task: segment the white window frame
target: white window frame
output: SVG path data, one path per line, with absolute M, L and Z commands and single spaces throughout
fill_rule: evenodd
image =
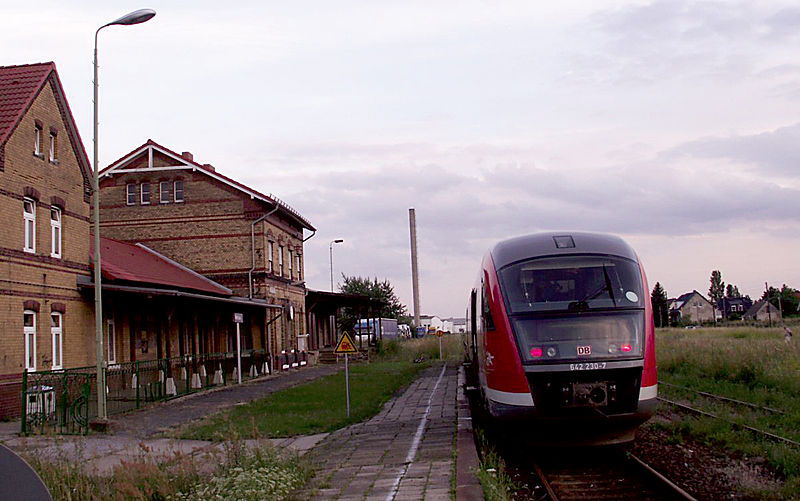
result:
M 23 203 L 24 233 L 24 246 L 23 251 L 31 253 L 36 253 L 36 204 L 35 200 L 28 198 L 24 198 Z M 31 212 L 27 212 L 25 209 L 25 204 L 31 203 Z
M 24 310 L 23 323 L 24 346 L 25 366 L 25 370 L 29 372 L 36 372 L 36 312 L 31 310 Z M 33 322 L 33 326 L 24 326 L 24 315 L 32 315 Z
M 291 280 L 293 277 L 293 252 L 290 248 L 288 251 L 288 276 Z
M 127 183 L 126 186 L 126 205 L 131 206 L 136 204 L 137 195 L 136 190 L 136 183 Z
M 63 315 L 59 312 L 51 312 L 51 335 L 52 357 L 52 370 L 58 370 L 63 368 Z M 55 323 L 59 324 L 56 326 L 52 325 Z M 58 318 L 57 322 L 53 321 Z
M 107 330 L 106 334 L 107 350 L 107 360 L 108 364 L 116 364 L 116 343 L 117 339 L 116 336 L 115 323 L 113 319 L 107 319 Z
M 283 275 L 284 267 L 284 246 L 280 245 L 279 246 L 278 262 L 279 270 L 279 274 L 282 278 Z
M 159 181 L 159 200 L 161 204 L 166 204 L 171 202 L 170 190 L 169 189 L 170 185 L 170 181 Z
M 274 242 L 270 241 L 268 241 L 268 268 L 267 272 L 269 273 L 273 273 L 274 271 L 273 260 L 274 246 Z
M 50 133 L 49 138 L 49 161 L 53 164 L 56 160 L 56 137 L 54 134 Z
M 39 126 L 35 126 L 35 130 L 34 139 L 35 142 L 34 147 L 34 154 L 41 157 L 42 155 L 41 140 L 42 130 Z
M 176 180 L 173 184 L 173 199 L 175 203 L 180 203 L 184 202 L 184 184 L 183 180 Z M 180 185 L 180 190 L 179 188 Z
M 151 193 L 150 189 L 151 187 L 149 182 L 141 182 L 140 185 L 140 201 L 141 205 L 149 205 L 151 202 Z M 144 199 L 146 195 L 146 200 Z
M 62 210 L 56 207 L 51 207 L 51 216 L 50 220 L 51 224 L 51 257 L 58 258 L 62 258 Z

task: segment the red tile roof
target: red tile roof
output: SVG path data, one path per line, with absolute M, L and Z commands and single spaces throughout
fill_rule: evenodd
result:
M 3 144 L 32 103 L 41 87 L 55 67 L 53 62 L 24 65 L 0 67 L 0 144 Z
M 101 237 L 101 262 L 103 279 L 136 282 L 140 285 L 155 285 L 227 296 L 233 295 L 231 290 L 175 262 L 140 244 L 134 245 L 117 241 L 112 239 Z

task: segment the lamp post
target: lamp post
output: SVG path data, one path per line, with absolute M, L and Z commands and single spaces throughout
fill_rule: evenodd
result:
M 127 14 L 98 28 L 95 34 L 94 47 L 94 124 L 93 191 L 94 263 L 95 309 L 96 351 L 97 383 L 97 418 L 101 421 L 107 420 L 105 384 L 103 335 L 100 240 L 99 191 L 98 133 L 98 55 L 97 46 L 99 32 L 106 27 L 114 25 L 133 25 L 146 22 L 156 15 L 155 11 L 150 9 L 140 9 Z
M 332 249 L 334 244 L 342 243 L 344 239 L 336 239 L 332 241 L 331 241 L 329 246 L 330 260 L 331 282 L 331 292 L 334 292 L 334 283 L 333 262 L 333 258 Z

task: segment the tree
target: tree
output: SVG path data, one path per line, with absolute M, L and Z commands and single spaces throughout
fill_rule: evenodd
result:
M 742 297 L 739 291 L 737 286 L 734 285 L 729 283 L 726 287 L 725 290 L 725 297 L 730 298 L 738 298 Z
M 760 300 L 768 300 L 774 306 L 780 308 L 784 315 L 784 316 L 797 314 L 800 303 L 800 300 L 797 296 L 798 291 L 784 284 L 780 290 L 770 286 L 762 295 Z
M 651 295 L 651 301 L 654 320 L 656 327 L 665 327 L 669 325 L 668 297 L 666 292 L 658 281 L 656 282 Z
M 725 285 L 722 279 L 722 274 L 718 269 L 711 272 L 710 282 L 709 297 L 714 308 L 717 308 L 719 304 L 719 300 L 725 297 Z
M 406 308 L 398 299 L 391 284 L 387 278 L 380 282 L 376 277 L 372 279 L 354 276 L 347 276 L 342 273 L 342 283 L 340 287 L 340 292 L 348 294 L 364 295 L 381 302 L 380 314 L 382 318 L 390 318 L 397 319 L 400 324 L 408 318 L 406 314 Z M 359 311 L 346 307 L 339 320 L 341 328 L 345 330 L 352 330 L 359 316 Z

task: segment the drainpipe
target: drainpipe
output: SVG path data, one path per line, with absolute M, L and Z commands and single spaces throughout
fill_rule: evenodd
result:
M 279 209 L 279 205 L 275 203 L 275 207 L 269 212 L 263 215 L 251 223 L 251 267 L 248 273 L 248 278 L 249 292 L 248 299 L 253 299 L 253 293 L 252 274 L 256 267 L 255 260 L 255 250 L 254 229 L 255 225 L 264 220 L 269 216 L 274 213 Z

